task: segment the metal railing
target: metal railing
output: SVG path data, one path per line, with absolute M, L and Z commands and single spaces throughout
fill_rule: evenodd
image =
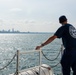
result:
M 46 57 L 43 53 L 42 50 L 35 50 L 29 51 L 23 52 L 25 51 L 21 52 L 18 50 L 17 51 L 17 60 L 16 71 L 16 75 L 19 75 L 19 55 L 24 54 L 32 53 L 37 52 L 39 52 L 39 62 L 40 68 L 39 66 L 39 71 L 40 73 L 40 69 L 42 62 L 41 64 L 42 58 L 42 54 L 47 60 L 51 61 L 47 58 Z M 63 48 L 64 48 L 62 44 L 59 52 L 56 58 L 55 58 L 56 60 L 61 53 L 61 58 L 63 53 Z M 55 67 L 61 62 L 59 61 L 58 63 L 53 66 L 54 67 Z M 54 60 L 53 59 L 53 61 L 54 61 Z
M 19 56 L 22 54 L 26 54 L 35 52 L 39 52 L 39 73 L 41 73 L 41 69 L 40 71 L 41 67 L 42 62 L 41 64 L 42 59 L 41 61 L 42 55 L 41 50 L 35 50 L 23 52 L 20 52 L 18 49 L 17 51 L 17 60 L 16 69 L 16 73 L 13 75 L 19 75 L 19 71 L 20 73 L 19 68 Z

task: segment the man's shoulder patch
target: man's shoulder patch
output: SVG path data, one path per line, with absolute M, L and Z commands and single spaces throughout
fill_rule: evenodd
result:
M 76 38 L 76 28 L 72 26 L 69 26 L 69 34 L 74 38 Z

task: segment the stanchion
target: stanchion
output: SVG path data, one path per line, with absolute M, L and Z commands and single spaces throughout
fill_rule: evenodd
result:
M 41 55 L 42 57 L 41 53 L 41 49 L 39 52 L 39 66 L 40 64 L 39 69 L 39 75 L 41 75 Z
M 17 50 L 17 60 L 16 71 L 16 75 L 19 75 L 19 50 Z

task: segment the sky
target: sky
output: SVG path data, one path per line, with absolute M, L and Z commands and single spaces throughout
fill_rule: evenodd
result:
M 14 28 L 16 30 L 18 30 L 24 32 L 29 32 L 27 31 L 34 32 L 54 32 L 62 25 L 60 25 L 58 20 L 61 15 L 65 15 L 68 19 L 68 22 L 72 24 L 76 27 L 76 0 L 0 0 L 0 30 L 8 30 Z

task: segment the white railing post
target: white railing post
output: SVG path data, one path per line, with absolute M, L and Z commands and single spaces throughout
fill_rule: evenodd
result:
M 42 56 L 41 49 L 39 52 L 39 66 L 40 64 L 39 69 L 39 75 L 41 75 L 41 66 L 42 62 L 41 64 L 42 59 L 41 61 Z
M 17 59 L 16 70 L 16 75 L 19 75 L 19 50 L 17 50 Z

